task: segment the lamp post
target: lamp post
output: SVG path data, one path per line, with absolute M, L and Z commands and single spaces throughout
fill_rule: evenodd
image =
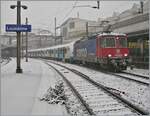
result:
M 26 62 L 28 62 L 28 32 L 26 32 Z M 28 23 L 28 18 L 26 18 L 26 26 Z
M 21 36 L 22 36 L 21 39 L 22 37 L 21 42 L 22 53 L 21 57 L 22 55 L 22 60 L 23 58 L 23 50 L 24 50 L 23 46 L 24 42 L 23 43 L 24 39 L 24 36 L 22 31 Z
M 21 68 L 20 61 L 20 60 L 21 52 L 20 54 L 21 49 L 19 48 L 21 48 L 20 43 L 21 36 L 21 32 L 16 32 L 17 34 L 17 66 L 16 73 L 22 73 L 23 72 Z M 10 8 L 13 9 L 17 7 L 17 25 L 21 25 L 21 6 L 23 9 L 27 9 L 27 6 L 23 5 L 21 5 L 21 1 L 17 1 L 17 5 L 11 5 Z

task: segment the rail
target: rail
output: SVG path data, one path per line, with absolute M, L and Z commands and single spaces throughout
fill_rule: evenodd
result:
M 113 96 L 118 99 L 122 102 L 124 103 L 129 107 L 140 114 L 144 115 L 148 115 L 149 113 L 150 112 L 146 111 L 142 108 L 133 104 L 127 100 L 123 98 L 117 94 L 109 90 L 109 88 L 104 86 L 105 85 L 99 84 L 101 83 L 96 82 L 86 75 L 74 69 L 71 69 L 67 67 L 57 63 L 51 62 L 52 63 L 56 65 L 58 65 L 69 70 L 82 77 L 85 79 L 99 88 L 100 88 L 107 92 Z

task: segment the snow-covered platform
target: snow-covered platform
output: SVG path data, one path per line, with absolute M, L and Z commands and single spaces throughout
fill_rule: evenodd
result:
M 48 115 L 52 116 L 57 115 L 68 115 L 66 110 L 63 106 L 59 105 L 57 105 L 49 104 L 39 99 L 47 90 L 50 86 L 54 86 L 56 81 L 57 81 L 57 76 L 53 70 L 49 68 L 50 67 L 43 62 L 38 60 L 33 59 L 29 59 L 29 62 L 25 62 L 25 58 L 21 60 L 21 68 L 23 69 L 23 73 L 21 74 L 16 74 L 16 59 L 12 59 L 8 64 L 2 67 L 1 68 L 1 115 Z

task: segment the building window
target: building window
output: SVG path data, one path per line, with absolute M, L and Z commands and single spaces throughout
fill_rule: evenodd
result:
M 67 36 L 67 28 L 65 26 L 63 29 L 63 34 L 62 32 L 63 36 Z
M 70 30 L 71 29 L 75 28 L 75 23 L 73 22 L 72 21 L 69 25 Z

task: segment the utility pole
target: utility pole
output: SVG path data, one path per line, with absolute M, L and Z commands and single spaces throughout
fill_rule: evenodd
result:
M 20 47 L 21 49 L 20 43 L 21 45 L 20 41 L 21 37 L 21 32 L 17 31 L 17 66 L 16 73 L 22 73 L 23 72 L 21 68 L 20 59 L 21 54 L 20 51 L 21 50 Z M 21 25 L 21 6 L 23 9 L 27 9 L 27 6 L 23 5 L 21 5 L 21 1 L 17 1 L 17 5 L 11 5 L 10 8 L 15 9 L 13 8 L 17 7 L 17 25 Z
M 40 36 L 40 49 L 42 46 L 42 42 L 41 35 L 42 37 L 41 32 L 39 38 Z
M 22 53 L 22 59 L 23 57 L 23 49 L 24 51 L 23 46 L 23 42 L 24 44 L 23 39 L 23 31 L 21 34 L 22 38 L 21 36 L 22 39 L 21 40 L 22 45 L 21 43 Z
M 28 32 L 26 32 L 26 62 L 28 62 Z M 26 25 L 28 25 L 28 18 L 26 18 Z
M 86 35 L 88 38 L 88 22 L 86 22 Z
M 63 44 L 63 37 L 61 35 L 61 44 Z
M 56 16 L 54 20 L 55 22 L 55 46 L 56 44 Z
M 100 9 L 100 1 L 97 1 L 97 9 Z

